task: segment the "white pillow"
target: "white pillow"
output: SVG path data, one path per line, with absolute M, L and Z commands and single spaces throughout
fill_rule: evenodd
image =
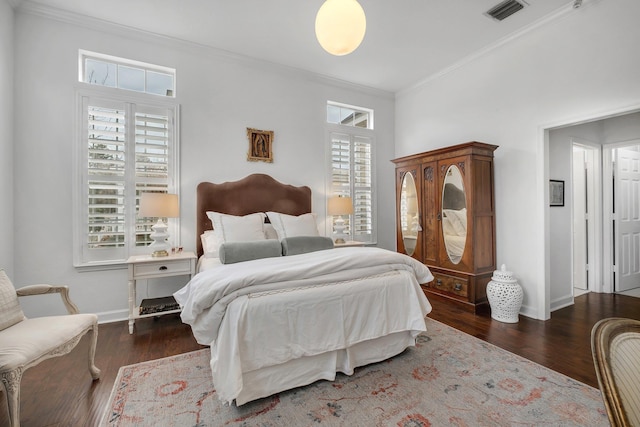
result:
M 278 236 L 276 231 L 272 224 L 268 223 L 264 223 L 264 231 L 266 239 L 278 239 Z
M 264 213 L 256 213 L 243 216 L 239 216 L 224 214 L 216 212 L 207 212 L 208 218 L 212 221 L 214 233 L 220 244 L 227 242 L 237 242 L 246 241 L 265 240 L 265 236 L 263 228 L 264 220 Z
M 267 215 L 277 234 L 280 240 L 290 237 L 303 236 L 318 236 L 319 234 L 316 221 L 316 213 L 309 213 L 298 216 L 294 216 L 275 212 L 267 212 Z
M 218 238 L 216 234 L 213 230 L 207 230 L 200 236 L 202 244 L 203 254 L 206 258 L 219 258 L 218 249 L 222 242 Z

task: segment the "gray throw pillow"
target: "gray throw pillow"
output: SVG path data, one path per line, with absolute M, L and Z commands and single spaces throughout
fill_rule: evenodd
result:
M 294 255 L 317 251 L 334 248 L 334 244 L 332 239 L 328 237 L 318 236 L 296 236 L 282 239 L 281 242 L 283 255 Z
M 266 240 L 242 242 L 226 242 L 220 245 L 219 250 L 219 258 L 222 264 L 228 264 L 252 260 L 271 257 L 278 257 L 282 255 L 282 250 L 279 240 Z
M 4 270 L 0 270 L 0 330 L 3 330 L 21 321 L 25 318 L 18 301 L 16 290 Z

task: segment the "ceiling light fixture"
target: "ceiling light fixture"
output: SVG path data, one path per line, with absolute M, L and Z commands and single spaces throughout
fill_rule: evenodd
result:
M 333 55 L 339 56 L 346 55 L 354 51 L 360 44 L 364 37 L 366 29 L 366 17 L 363 9 L 357 0 L 326 0 L 317 13 L 315 24 L 315 30 L 317 39 L 324 50 Z

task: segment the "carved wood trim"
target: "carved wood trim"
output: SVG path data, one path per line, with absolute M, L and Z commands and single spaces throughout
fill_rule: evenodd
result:
M 457 165 L 463 175 L 465 174 L 465 162 L 458 162 Z
M 429 166 L 424 169 L 424 177 L 425 181 L 432 182 L 433 182 L 434 177 L 433 174 L 433 168 L 430 166 Z

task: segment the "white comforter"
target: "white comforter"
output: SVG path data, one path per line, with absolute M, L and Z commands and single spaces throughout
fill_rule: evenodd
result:
M 414 284 L 429 282 L 434 279 L 427 267 L 412 258 L 402 254 L 378 248 L 367 248 L 358 247 L 327 250 L 292 256 L 262 259 L 234 264 L 228 264 L 199 273 L 183 288 L 173 295 L 182 307 L 181 319 L 190 326 L 198 343 L 205 345 L 213 345 L 218 336 L 218 331 L 228 305 L 236 298 L 255 293 L 340 282 L 397 271 L 403 271 L 415 278 Z M 431 308 L 423 297 L 419 302 L 425 315 Z

